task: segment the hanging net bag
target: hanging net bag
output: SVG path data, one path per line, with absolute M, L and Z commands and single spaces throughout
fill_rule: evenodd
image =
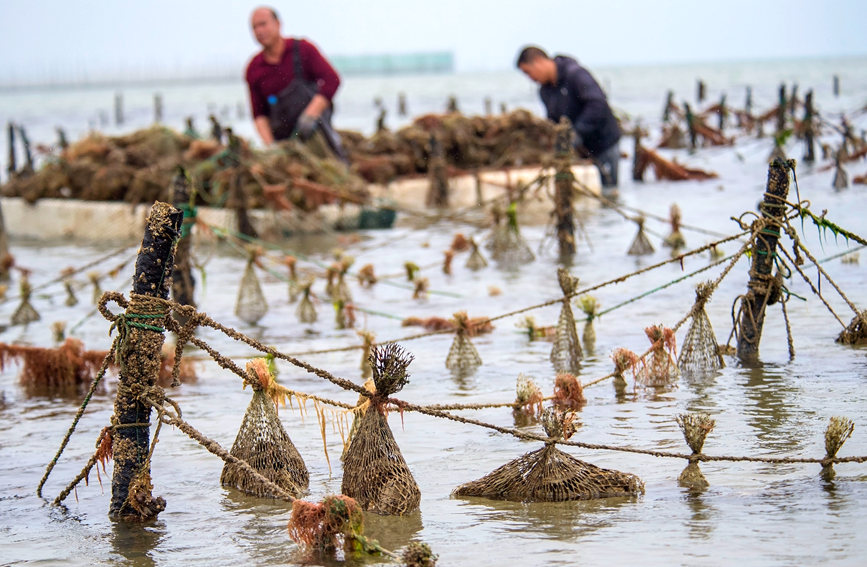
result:
M 308 488 L 309 474 L 302 458 L 283 427 L 277 414 L 275 402 L 268 393 L 275 386 L 273 377 L 264 359 L 255 359 L 247 364 L 248 383 L 253 387 L 253 395 L 230 453 L 234 456 L 245 461 L 261 474 L 297 498 Z M 236 488 L 246 493 L 261 497 L 278 497 L 237 466 L 226 463 L 221 474 L 221 485 Z
M 482 364 L 482 360 L 476 348 L 470 340 L 469 318 L 466 312 L 458 312 L 454 314 L 454 321 L 456 329 L 456 334 L 448 353 L 445 364 L 447 369 L 458 372 L 470 372 L 474 370 Z
M 707 435 L 714 429 L 715 421 L 709 415 L 700 413 L 694 414 L 680 414 L 676 416 L 676 420 L 693 455 L 700 455 Z M 691 460 L 679 476 L 678 483 L 683 487 L 695 490 L 705 489 L 709 484 L 699 467 L 697 458 Z
M 309 279 L 300 283 L 302 297 L 296 309 L 296 315 L 300 323 L 312 324 L 317 321 L 318 316 L 313 301 L 313 295 L 311 288 L 314 282 Z
M 254 265 L 257 259 L 257 252 L 251 251 L 247 263 L 239 288 L 235 309 L 236 316 L 243 321 L 251 325 L 256 323 L 267 313 L 268 307 L 258 276 L 255 271 Z
M 627 253 L 628 255 L 639 256 L 654 254 L 654 248 L 647 236 L 644 227 L 645 219 L 642 215 L 634 219 L 638 227 L 638 231 Z
M 680 375 L 675 357 L 676 349 L 676 338 L 673 330 L 659 324 L 645 328 L 645 333 L 651 343 L 651 351 L 648 355 L 650 360 L 645 359 L 641 368 L 636 375 L 636 381 L 646 386 L 664 386 L 674 383 Z
M 712 326 L 705 309 L 705 304 L 709 298 L 712 289 L 709 283 L 702 283 L 697 286 L 695 303 L 691 322 L 686 334 L 678 359 L 678 367 L 682 373 L 696 375 L 724 367 Z
M 471 252 L 465 265 L 469 270 L 478 271 L 488 266 L 487 262 L 480 252 L 477 243 L 470 237 L 469 244 Z
M 27 272 L 22 272 L 22 277 L 20 283 L 20 290 L 21 302 L 11 317 L 11 323 L 14 325 L 26 325 L 40 319 L 40 315 L 35 309 L 30 302 L 30 298 L 32 293 L 32 288 L 29 281 Z
M 582 351 L 571 306 L 571 299 L 578 287 L 578 278 L 572 277 L 564 268 L 558 268 L 558 279 L 563 295 L 562 305 L 550 358 L 556 372 L 566 372 L 576 374 L 580 371 L 580 362 L 583 357 Z
M 574 432 L 572 421 L 574 414 L 562 412 L 549 408 L 543 413 L 542 422 L 549 440 L 543 448 L 528 453 L 502 466 L 483 478 L 460 486 L 452 493 L 457 496 L 476 496 L 520 502 L 549 502 L 592 499 L 639 494 L 644 492 L 644 484 L 637 476 L 603 468 L 581 461 L 558 449 L 554 441 L 568 439 Z
M 492 254 L 500 267 L 508 270 L 517 269 L 523 265 L 534 261 L 535 257 L 527 242 L 521 234 L 517 219 L 517 205 L 514 201 L 510 205 L 507 211 L 507 223 L 505 232 L 503 234 L 502 240 L 495 249 L 497 253 L 496 255 Z
M 396 344 L 390 343 L 383 346 L 375 346 L 371 355 L 375 392 L 370 398 L 370 406 L 360 417 L 358 426 L 344 455 L 342 493 L 355 499 L 363 509 L 385 515 L 404 515 L 417 509 L 420 501 L 420 491 L 387 422 L 384 405 L 387 398 L 402 389 L 408 381 L 407 369 L 413 357 Z

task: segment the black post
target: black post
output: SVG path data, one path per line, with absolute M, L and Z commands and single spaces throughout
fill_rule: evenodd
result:
M 806 147 L 803 161 L 810 164 L 815 161 L 814 144 L 814 123 L 813 94 L 812 89 L 807 91 L 805 96 L 804 133 L 804 138 Z
M 123 110 L 123 97 L 121 93 L 116 93 L 115 96 L 114 101 L 115 121 L 115 125 L 118 126 L 122 125 L 124 121 Z
M 405 93 L 398 93 L 398 115 L 402 117 L 407 116 L 408 112 L 407 106 L 407 102 Z
M 695 117 L 688 103 L 684 103 L 686 119 L 687 124 L 689 133 L 690 143 L 690 150 L 693 151 L 697 148 L 697 133 L 695 129 Z
M 571 141 L 571 125 L 564 116 L 556 128 L 555 149 L 555 202 L 556 226 L 559 249 L 560 263 L 570 263 L 576 252 L 574 233 L 573 194 L 574 176 L 571 169 L 572 146 Z
M 7 127 L 8 137 L 8 161 L 7 168 L 8 178 L 10 179 L 15 175 L 17 168 L 15 149 L 15 127 L 13 123 L 9 122 Z
M 752 114 L 752 91 L 751 86 L 747 86 L 746 89 L 745 112 L 749 118 Z
M 166 507 L 163 498 L 154 498 L 151 493 L 149 453 L 151 407 L 140 399 L 156 382 L 161 364 L 160 353 L 164 338 L 161 328 L 165 325 L 167 315 L 165 306 L 149 301 L 148 298 L 167 298 L 174 264 L 174 251 L 183 218 L 182 212 L 165 203 L 156 202 L 150 211 L 135 268 L 131 299 L 126 311 L 116 322 L 123 332 L 116 356 L 120 369 L 114 411 L 115 428 L 112 433 L 112 445 L 115 464 L 112 479 L 112 494 L 109 512 L 111 518 L 135 521 L 145 521 L 153 518 Z
M 697 103 L 701 103 L 705 100 L 706 88 L 705 84 L 702 79 L 697 79 Z
M 838 98 L 840 91 L 840 83 L 839 76 L 834 74 L 833 79 L 833 95 Z
M 785 85 L 784 83 L 779 86 L 778 105 L 776 115 L 777 122 L 776 123 L 776 133 L 779 134 L 783 132 L 785 128 L 786 120 L 787 102 Z
M 31 174 L 34 170 L 34 163 L 29 139 L 23 126 L 19 124 L 17 127 L 18 134 L 21 139 L 24 152 L 25 164 L 23 171 Z
M 183 166 L 178 165 L 177 172 L 172 182 L 170 199 L 176 208 L 183 212 L 184 216 L 179 239 L 175 254 L 175 260 L 172 281 L 172 296 L 175 301 L 183 305 L 196 306 L 194 297 L 195 283 L 192 273 L 191 251 L 192 243 L 191 231 L 195 222 L 196 212 L 195 205 L 191 200 L 191 192 L 190 181 Z M 186 322 L 177 314 L 176 316 L 182 323 Z
M 724 131 L 728 114 L 726 103 L 726 96 L 724 92 L 721 96 L 719 105 L 718 122 L 718 126 L 721 133 Z
M 65 132 L 62 127 L 56 127 L 56 131 L 58 136 L 58 144 L 61 151 L 68 149 L 69 145 L 67 137 Z
M 671 116 L 671 111 L 674 106 L 674 92 L 670 90 L 667 93 L 662 119 L 662 123 L 669 123 Z
M 2 210 L 2 206 L 0 206 L 0 281 L 9 281 L 10 277 L 9 270 L 12 265 L 12 258 L 9 249 L 8 238 L 5 226 L 5 222 Z
M 155 123 L 161 123 L 163 119 L 163 103 L 162 96 L 159 92 L 154 95 L 154 119 Z
M 789 188 L 789 172 L 794 169 L 794 160 L 775 159 L 769 166 L 766 192 L 760 207 L 763 219 L 768 222 L 753 242 L 751 266 L 747 292 L 741 303 L 741 311 L 738 323 L 738 338 L 737 355 L 743 361 L 750 362 L 757 361 L 765 311 L 774 291 L 774 279 L 771 274 L 774 264 L 774 258 L 780 234 L 780 219 L 784 216 L 786 207 L 785 203 Z
M 427 207 L 444 208 L 448 207 L 449 197 L 449 189 L 447 169 L 447 165 L 442 144 L 435 133 L 431 133 L 429 144 L 430 148 L 429 169 L 428 173 L 429 181 L 429 187 L 426 199 L 426 203 Z

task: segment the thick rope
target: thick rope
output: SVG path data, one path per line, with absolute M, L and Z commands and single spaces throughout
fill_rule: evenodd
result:
M 49 476 L 66 447 L 99 383 L 104 376 L 110 363 L 113 359 L 113 354 L 119 339 L 115 339 L 113 344 L 103 362 L 74 418 L 72 423 L 66 433 L 57 452 L 47 467 L 37 487 L 36 493 L 38 497 L 42 498 L 42 489 Z

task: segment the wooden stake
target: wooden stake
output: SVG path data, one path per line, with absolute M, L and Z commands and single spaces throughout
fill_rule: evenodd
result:
M 763 218 L 768 222 L 755 239 L 752 249 L 752 259 L 747 293 L 741 303 L 741 311 L 738 323 L 738 339 L 737 354 L 741 361 L 750 362 L 757 362 L 765 311 L 774 290 L 774 279 L 771 274 L 780 233 L 780 219 L 785 213 L 785 203 L 789 188 L 789 172 L 794 169 L 794 160 L 775 159 L 769 166 L 766 192 L 760 208 Z
M 814 124 L 813 93 L 812 89 L 807 91 L 805 98 L 804 131 L 805 153 L 802 160 L 806 163 L 811 164 L 815 161 L 814 134 Z
M 448 207 L 449 197 L 449 183 L 447 173 L 447 166 L 442 145 L 436 134 L 431 133 L 430 139 L 429 182 L 430 183 L 426 199 L 426 205 L 429 207 L 444 208 Z
M 134 295 L 124 315 L 118 318 L 117 323 L 121 337 L 115 356 L 120 368 L 114 410 L 114 428 L 112 435 L 114 466 L 109 516 L 115 519 L 142 521 L 153 519 L 166 506 L 163 498 L 154 498 L 151 493 L 149 452 L 151 407 L 140 399 L 156 384 L 161 363 L 160 353 L 164 340 L 163 333 L 158 330 L 164 326 L 168 314 L 163 306 L 156 307 L 145 299 Z M 168 295 L 174 263 L 174 252 L 184 213 L 165 203 L 156 202 L 150 211 L 135 268 L 132 292 L 141 296 L 165 299 Z
M 572 148 L 571 139 L 571 125 L 565 116 L 556 127 L 555 148 L 555 212 L 557 220 L 556 226 L 559 248 L 560 262 L 569 264 L 576 252 L 574 232 L 573 194 L 574 176 L 571 169 Z
M 175 253 L 175 260 L 172 281 L 172 296 L 175 301 L 183 305 L 196 306 L 194 297 L 195 283 L 192 273 L 191 249 L 192 245 L 192 228 L 195 223 L 195 206 L 191 201 L 191 192 L 190 181 L 183 167 L 179 165 L 170 190 L 170 199 L 176 208 L 183 211 L 184 216 L 179 239 Z
M 158 93 L 154 94 L 154 119 L 155 123 L 161 123 L 163 119 L 163 104 L 162 95 Z
M 116 126 L 120 126 L 124 123 L 123 106 L 123 95 L 120 93 L 116 93 L 114 100 L 115 124 Z

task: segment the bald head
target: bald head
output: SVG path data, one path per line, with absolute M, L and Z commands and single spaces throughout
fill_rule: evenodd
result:
M 274 45 L 282 39 L 280 31 L 280 25 L 279 16 L 273 8 L 262 6 L 254 10 L 251 16 L 251 27 L 257 42 L 265 49 L 273 48 Z

